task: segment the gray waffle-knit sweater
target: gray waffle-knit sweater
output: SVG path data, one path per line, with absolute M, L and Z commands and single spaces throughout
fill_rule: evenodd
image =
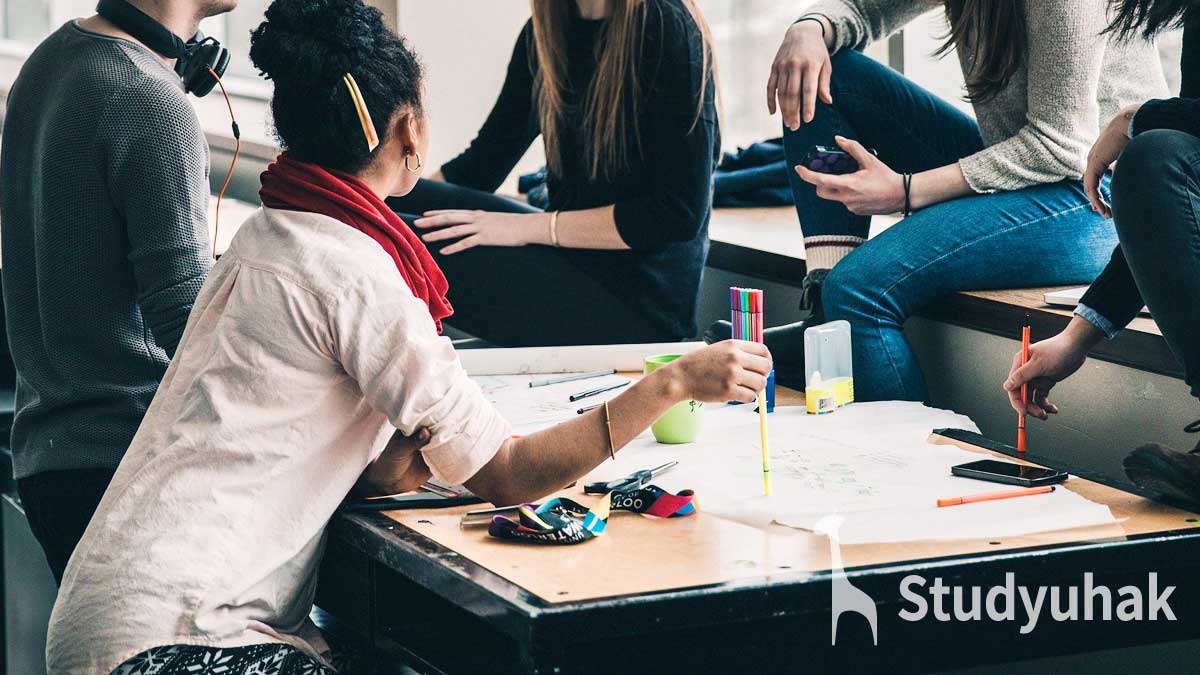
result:
M 961 159 L 959 163 L 968 184 L 977 192 L 1009 190 L 1082 177 L 1087 153 L 1101 129 L 1123 106 L 1166 95 L 1167 86 L 1154 44 L 1140 39 L 1125 43 L 1100 35 L 1107 24 L 1108 0 L 1025 0 L 1028 46 L 1025 59 L 1008 84 L 995 98 L 973 105 L 985 147 L 982 151 Z M 891 34 L 921 14 L 944 5 L 936 0 L 818 0 L 805 14 L 825 14 L 835 26 L 835 49 L 861 48 Z M 970 69 L 969 49 L 957 49 L 964 73 Z
M 0 149 L 0 210 L 3 287 L 8 337 L 17 373 L 16 411 L 11 438 L 17 478 L 52 470 L 117 467 L 137 429 L 183 331 L 191 306 L 210 267 L 207 225 L 208 149 L 198 121 L 175 73 L 148 49 L 132 42 L 92 34 L 69 22 L 50 36 L 30 55 L 11 89 Z

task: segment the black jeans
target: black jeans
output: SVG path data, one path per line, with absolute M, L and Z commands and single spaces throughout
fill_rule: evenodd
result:
M 1137 288 L 1176 358 L 1184 369 L 1185 379 L 1193 396 L 1200 397 L 1200 227 L 1196 210 L 1200 205 L 1200 137 L 1173 130 L 1155 130 L 1142 133 L 1132 139 L 1118 160 L 1111 185 L 1113 216 L 1120 239 L 1120 245 Z
M 44 472 L 18 480 L 17 489 L 33 534 L 41 544 L 56 581 L 61 584 L 63 574 L 70 557 L 88 525 L 115 472 L 111 469 L 81 469 L 77 470 Z
M 651 321 L 615 294 L 599 278 L 573 260 L 579 252 L 534 245 L 521 247 L 478 247 L 453 255 L 441 255 L 440 249 L 451 242 L 430 244 L 429 249 L 449 280 L 449 299 L 455 311 L 446 323 L 488 342 L 507 347 L 675 341 L 678 337 L 663 334 Z M 409 223 L 426 211 L 437 209 L 472 209 L 512 213 L 538 213 L 540 209 L 504 197 L 455 185 L 422 179 L 408 196 L 388 199 L 388 204 Z

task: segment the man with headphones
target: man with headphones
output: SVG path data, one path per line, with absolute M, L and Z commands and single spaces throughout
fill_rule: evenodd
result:
M 197 33 L 200 20 L 233 9 L 237 0 L 101 0 L 97 15 L 65 24 L 35 48 L 10 90 L 0 149 L 0 206 L 3 288 L 8 335 L 17 375 L 16 408 L 11 441 L 18 489 L 31 525 L 58 580 L 139 425 L 179 341 L 193 303 L 212 263 L 207 224 L 209 155 L 206 141 L 186 92 L 204 96 L 216 84 L 230 57 L 218 43 Z

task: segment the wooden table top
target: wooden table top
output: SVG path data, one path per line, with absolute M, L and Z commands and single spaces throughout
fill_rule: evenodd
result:
M 698 514 L 686 518 L 659 519 L 614 511 L 604 536 L 575 546 L 539 546 L 489 538 L 485 528 L 460 528 L 461 515 L 475 507 L 386 512 L 386 516 L 551 604 L 659 592 L 735 581 L 776 577 L 782 578 L 830 570 L 830 545 L 825 536 L 776 525 L 760 529 L 703 512 L 702 497 Z M 1091 500 L 1109 506 L 1118 523 L 1108 525 L 996 539 L 971 539 L 840 546 L 845 568 L 1053 545 L 1123 539 L 1130 536 L 1195 528 L 1195 516 L 1142 497 L 1075 476 L 1063 486 Z M 587 502 L 580 486 L 590 480 L 608 479 L 612 476 L 588 474 L 573 488 L 556 494 Z M 803 405 L 803 394 L 782 388 L 777 391 L 777 405 Z M 986 455 L 1002 455 L 939 436 L 931 436 L 930 442 L 951 444 Z

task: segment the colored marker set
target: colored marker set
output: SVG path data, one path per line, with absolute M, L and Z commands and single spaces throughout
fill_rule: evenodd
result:
M 733 327 L 732 339 L 764 343 L 763 331 L 765 326 L 763 293 L 762 289 L 753 289 L 730 287 L 731 322 Z M 773 369 L 769 376 L 765 393 L 767 413 L 774 412 L 776 400 L 775 395 L 775 375 Z
M 764 343 L 763 303 L 763 291 L 759 289 L 745 289 L 731 286 L 730 291 L 732 334 L 734 339 Z M 757 408 L 759 419 L 762 462 L 763 490 L 764 496 L 771 496 L 772 492 L 770 470 L 770 457 L 767 413 L 774 410 L 774 372 L 771 371 L 766 386 L 766 390 L 757 393 Z
M 736 287 L 730 287 L 730 297 L 734 339 L 758 342 L 763 342 L 763 291 L 759 289 L 748 289 Z

